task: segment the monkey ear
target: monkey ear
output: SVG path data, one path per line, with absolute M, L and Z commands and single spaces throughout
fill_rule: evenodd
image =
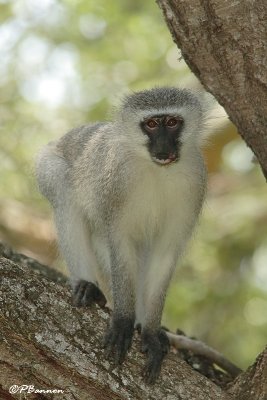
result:
M 201 104 L 203 112 L 208 114 L 216 107 L 217 103 L 217 102 L 213 95 L 210 93 L 204 90 L 202 90 L 197 92 L 197 96 Z
M 207 101 L 211 101 L 212 97 L 213 101 L 209 103 L 210 108 L 206 108 L 204 119 L 204 127 L 202 135 L 203 143 L 209 142 L 213 137 L 213 136 L 221 134 L 227 124 L 229 124 L 229 118 L 224 109 L 215 99 L 211 94 Z
M 224 109 L 217 101 L 211 93 L 205 91 L 200 89 L 194 92 L 198 99 L 201 105 L 202 111 L 202 116 L 203 120 L 201 133 L 199 137 L 200 146 L 203 147 L 208 144 L 212 139 L 212 137 L 220 133 L 229 120 L 227 115 Z

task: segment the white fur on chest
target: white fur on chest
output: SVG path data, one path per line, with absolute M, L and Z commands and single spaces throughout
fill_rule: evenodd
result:
M 198 217 L 193 215 L 196 202 L 199 198 L 198 193 L 199 186 L 185 166 L 180 165 L 177 163 L 168 166 L 150 165 L 137 172 L 135 184 L 131 191 L 130 201 L 126 205 L 124 209 L 122 222 L 130 236 L 137 241 L 142 240 L 144 238 L 153 240 L 158 234 L 162 234 L 166 229 L 176 235 L 175 231 L 181 229 L 181 225 L 192 225 L 192 219 Z

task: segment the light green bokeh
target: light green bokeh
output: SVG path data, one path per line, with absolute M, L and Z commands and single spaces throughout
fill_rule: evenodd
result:
M 155 85 L 186 85 L 193 76 L 180 59 L 180 54 L 173 43 L 160 11 L 154 1 L 89 1 L 23 0 L 14 2 L 1 0 L 0 5 L 0 80 L 1 102 L 0 148 L 1 166 L 0 191 L 2 198 L 16 199 L 30 205 L 35 209 L 49 213 L 48 205 L 37 192 L 32 172 L 33 158 L 39 148 L 50 140 L 55 139 L 71 128 L 89 121 L 106 119 L 123 94 L 133 90 L 149 88 Z M 179 327 L 191 335 L 197 336 L 216 348 L 243 367 L 255 359 L 256 353 L 263 349 L 267 337 L 266 308 L 267 294 L 266 290 L 267 232 L 266 188 L 258 168 L 250 165 L 249 158 L 240 147 L 242 142 L 233 142 L 225 149 L 220 174 L 212 181 L 226 188 L 210 193 L 201 223 L 181 267 L 177 271 L 168 296 L 163 322 L 173 329 Z

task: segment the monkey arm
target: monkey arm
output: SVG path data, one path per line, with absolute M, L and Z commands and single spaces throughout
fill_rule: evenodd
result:
M 134 277 L 133 273 L 136 269 L 136 258 L 134 254 L 134 250 L 127 240 L 116 239 L 116 234 L 113 233 L 110 247 L 111 267 L 111 273 L 113 300 L 113 312 L 111 320 L 104 339 L 104 347 L 109 358 L 112 354 L 115 364 L 122 364 L 131 345 L 134 331 L 135 315 L 135 310 Z

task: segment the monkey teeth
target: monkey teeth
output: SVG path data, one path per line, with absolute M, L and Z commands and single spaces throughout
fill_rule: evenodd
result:
M 165 159 L 159 159 L 155 157 L 152 157 L 153 161 L 154 161 L 162 165 L 166 165 L 171 163 L 173 162 L 177 160 L 175 159 L 169 159 L 171 158 Z

